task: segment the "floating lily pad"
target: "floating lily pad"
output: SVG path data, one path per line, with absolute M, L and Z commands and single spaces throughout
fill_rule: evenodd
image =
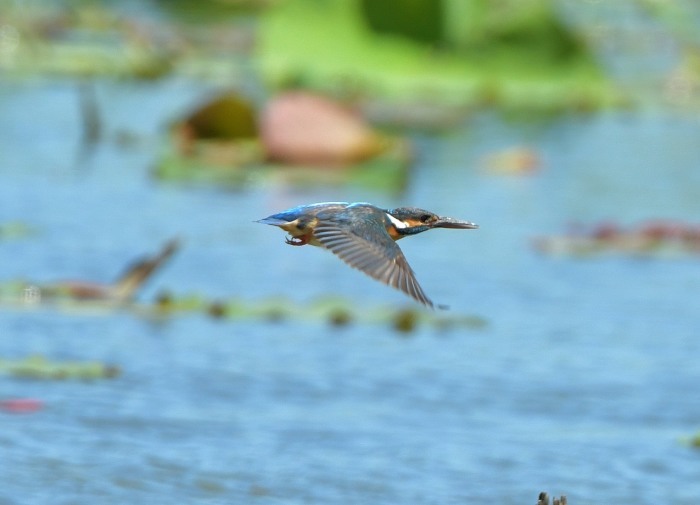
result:
M 636 227 L 624 227 L 615 223 L 601 223 L 590 226 L 574 226 L 567 234 L 538 237 L 534 239 L 533 245 L 539 251 L 547 254 L 581 256 L 606 253 L 614 253 L 638 256 L 675 257 L 686 255 L 700 255 L 700 225 L 671 221 L 648 221 Z
M 182 183 L 196 183 L 217 184 L 233 186 L 265 186 L 278 184 L 306 186 L 319 185 L 353 184 L 379 190 L 398 191 L 405 187 L 408 174 L 408 165 L 411 158 L 411 150 L 406 141 L 398 139 L 388 141 L 386 150 L 372 159 L 340 169 L 314 166 L 287 165 L 264 163 L 260 160 L 262 154 L 259 142 L 237 143 L 234 148 L 236 152 L 232 157 L 238 156 L 238 161 L 231 163 L 215 163 L 208 157 L 181 157 L 171 149 L 156 165 L 154 174 L 159 180 Z
M 231 92 L 210 101 L 175 123 L 164 154 L 153 172 L 161 180 L 238 185 L 280 183 L 301 185 L 354 183 L 374 188 L 402 189 L 411 157 L 407 140 L 384 135 L 367 125 L 359 115 L 345 108 L 339 103 L 324 97 L 307 93 L 287 93 L 270 100 L 263 110 L 259 135 L 253 107 L 243 98 Z
M 496 174 L 522 175 L 535 173 L 542 167 L 542 161 L 540 156 L 534 149 L 524 146 L 514 146 L 509 148 L 487 154 L 482 160 L 482 164 L 488 172 Z
M 9 9 L 3 22 L 17 31 L 17 43 L 3 48 L 5 57 L 0 60 L 0 69 L 20 74 L 34 74 L 69 75 L 79 77 L 94 76 L 129 77 L 147 79 L 161 77 L 172 70 L 172 61 L 169 50 L 160 45 L 147 42 L 140 29 L 135 21 L 127 21 L 110 10 L 94 5 L 71 9 L 53 5 L 41 10 L 21 9 Z
M 117 304 L 96 300 L 57 299 L 47 304 L 35 302 L 28 298 L 27 284 L 19 281 L 0 285 L 0 303 L 7 308 L 14 308 L 18 310 L 52 310 L 78 315 L 97 317 L 120 311 L 127 311 L 139 316 L 159 318 L 170 317 L 186 314 L 199 314 L 224 321 L 238 321 L 242 320 L 266 322 L 292 321 L 297 322 L 324 323 L 334 327 L 339 327 L 358 324 L 387 326 L 404 333 L 409 333 L 421 327 L 430 327 L 437 330 L 468 329 L 477 330 L 487 326 L 488 321 L 478 315 L 462 314 L 449 311 L 434 311 L 412 306 L 381 306 L 368 309 L 341 297 L 325 297 L 305 303 L 295 302 L 285 297 L 278 297 L 256 300 L 247 300 L 239 298 L 223 299 L 211 299 L 197 294 L 181 295 L 166 291 L 159 293 L 151 303 L 126 302 Z M 18 361 L 0 360 L 0 371 L 17 376 L 44 378 L 97 378 L 119 373 L 118 368 L 96 362 L 89 363 L 51 362 L 40 355 Z
M 17 221 L 15 222 L 10 222 L 0 223 L 0 241 L 5 240 L 14 240 L 26 238 L 34 235 L 38 232 L 34 228 L 22 222 Z
M 71 362 L 67 361 L 61 362 L 51 361 L 43 356 L 35 355 L 24 359 L 14 360 L 0 359 L 0 372 L 19 378 L 54 380 L 67 380 L 71 379 L 84 380 L 109 379 L 119 376 L 121 371 L 119 367 L 98 362 Z
M 14 305 L 33 303 L 40 294 L 39 288 L 23 280 L 16 279 L 0 282 L 0 303 Z
M 181 137 L 185 137 L 182 141 L 215 140 L 224 141 L 255 138 L 258 134 L 258 128 L 256 123 L 255 110 L 251 103 L 239 94 L 232 92 L 227 92 L 205 102 L 186 115 L 184 119 L 176 123 L 174 129 L 178 130 Z M 184 145 L 183 150 L 188 149 Z
M 425 326 L 440 330 L 446 330 L 459 328 L 476 330 L 484 328 L 489 323 L 481 316 L 429 311 L 421 308 L 388 306 L 384 306 L 368 310 L 355 306 L 347 299 L 336 297 L 326 297 L 301 305 L 282 296 L 254 301 L 238 299 L 212 301 L 196 296 L 178 297 L 169 293 L 162 293 L 157 300 L 154 308 L 158 313 L 173 315 L 185 312 L 202 312 L 215 319 L 232 320 L 254 320 L 271 322 L 288 321 L 324 322 L 332 326 L 339 327 L 356 324 L 372 324 L 387 325 L 399 332 L 410 333 L 420 327 Z
M 329 98 L 306 92 L 288 92 L 275 97 L 268 102 L 263 111 L 261 125 L 261 137 L 268 159 L 291 165 L 309 165 L 341 168 L 350 164 L 366 161 L 382 153 L 387 148 L 387 143 L 381 134 L 367 124 L 358 113 Z

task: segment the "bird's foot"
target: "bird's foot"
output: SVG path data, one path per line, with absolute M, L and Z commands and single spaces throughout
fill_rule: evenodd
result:
M 308 238 L 306 237 L 292 237 L 290 238 L 285 238 L 285 242 L 290 245 L 297 246 L 302 246 L 308 243 Z

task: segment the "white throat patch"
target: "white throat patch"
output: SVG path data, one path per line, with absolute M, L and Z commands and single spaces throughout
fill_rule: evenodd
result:
M 385 213 L 388 218 L 397 229 L 403 229 L 408 227 L 408 225 L 404 222 L 397 219 L 389 213 Z

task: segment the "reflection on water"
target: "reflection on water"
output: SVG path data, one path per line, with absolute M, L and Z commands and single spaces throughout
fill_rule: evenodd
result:
M 489 323 L 479 328 L 421 326 L 407 337 L 384 325 L 364 323 L 335 327 L 311 319 L 276 322 L 216 320 L 197 313 L 154 319 L 118 311 L 83 313 L 5 308 L 0 313 L 0 357 L 20 359 L 36 353 L 58 360 L 99 361 L 119 365 L 121 376 L 92 382 L 0 379 L 0 398 L 37 398 L 44 407 L 29 415 L 0 412 L 1 503 L 41 503 L 98 501 L 102 503 L 196 501 L 236 503 L 459 503 L 498 496 L 510 503 L 534 502 L 538 491 L 569 495 L 570 503 L 697 503 L 700 456 L 681 441 L 699 430 L 700 404 L 692 395 L 699 381 L 697 329 L 700 323 L 693 294 L 700 284 L 700 265 L 692 258 L 638 260 L 619 255 L 583 259 L 542 256 L 531 248 L 531 237 L 563 231 L 568 223 L 610 220 L 631 224 L 652 218 L 698 218 L 698 120 L 654 115 L 607 115 L 584 119 L 566 118 L 535 127 L 508 124 L 488 116 L 477 117 L 452 135 L 413 137 L 420 158 L 407 191 L 398 197 L 351 187 L 294 190 L 283 187 L 237 191 L 155 185 L 147 171 L 157 153 L 158 129 L 188 85 L 168 81 L 140 91 L 112 84 L 97 91 L 111 97 L 108 129 L 119 130 L 125 118 L 140 110 L 139 143 L 125 150 L 110 142 L 98 146 L 86 164 L 76 171 L 70 139 L 80 139 L 65 100 L 74 91 L 59 84 L 3 91 L 0 146 L 2 221 L 25 223 L 37 233 L 0 242 L 2 281 L 21 279 L 42 283 L 74 278 L 110 283 L 128 261 L 174 236 L 182 237 L 182 249 L 138 297 L 147 302 L 165 290 L 203 295 L 212 299 L 286 297 L 300 304 L 331 294 L 344 296 L 363 308 L 407 303 L 401 295 L 340 264 L 332 255 L 316 249 L 285 247 L 279 234 L 252 221 L 296 204 L 331 200 L 368 201 L 388 207 L 406 203 L 472 219 L 482 227 L 469 235 L 436 231 L 403 241 L 401 246 L 425 289 L 458 314 L 476 315 Z M 527 177 L 491 174 L 479 165 L 486 154 L 525 143 L 541 156 L 542 169 Z M 47 113 L 30 127 L 21 120 L 28 102 Z

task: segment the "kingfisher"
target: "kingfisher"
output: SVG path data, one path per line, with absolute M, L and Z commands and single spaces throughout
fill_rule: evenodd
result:
M 261 223 L 276 226 L 287 232 L 286 243 L 293 246 L 313 245 L 328 249 L 350 266 L 385 284 L 398 289 L 428 307 L 434 308 L 434 304 L 426 295 L 417 281 L 414 273 L 396 241 L 434 228 L 471 229 L 479 228 L 474 223 L 441 216 L 419 208 L 407 207 L 384 209 L 365 202 L 350 203 L 344 202 L 325 202 L 295 207 L 256 221 Z

